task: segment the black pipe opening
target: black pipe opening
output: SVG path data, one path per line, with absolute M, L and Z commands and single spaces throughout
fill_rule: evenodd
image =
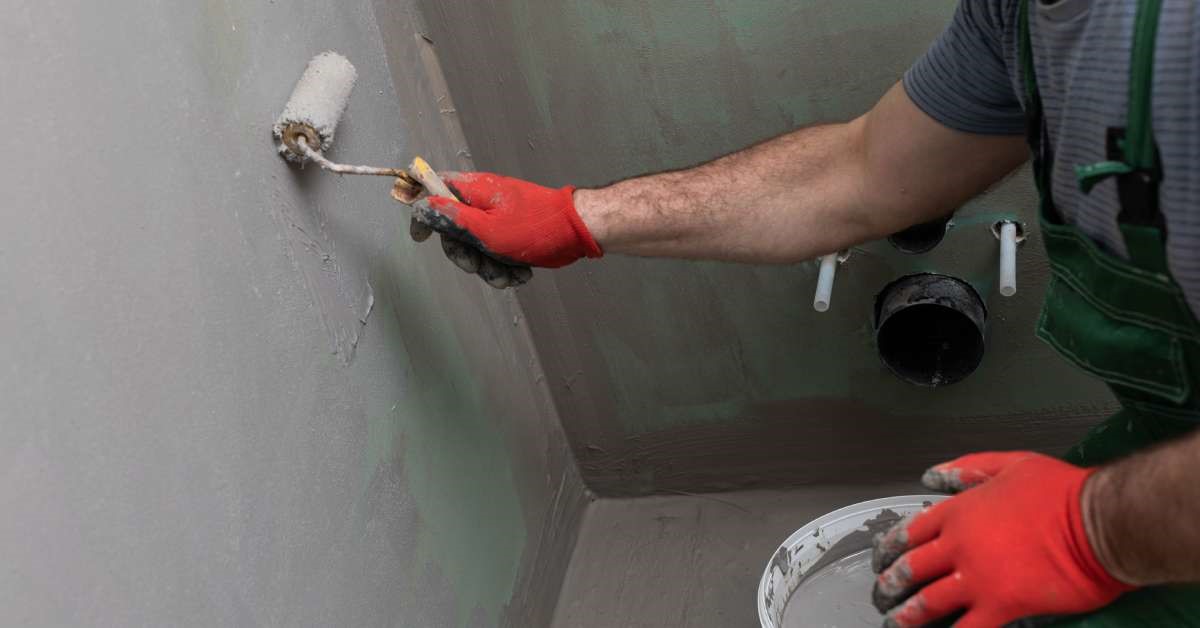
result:
M 910 227 L 889 237 L 888 240 L 894 247 L 903 252 L 911 254 L 919 254 L 929 252 L 942 242 L 945 237 L 952 214 L 942 218 Z
M 906 381 L 920 386 L 935 387 L 953 384 L 963 380 L 977 369 L 984 355 L 984 335 L 987 313 L 983 300 L 969 284 L 957 278 L 935 274 L 919 274 L 904 277 L 886 286 L 876 299 L 876 336 L 879 353 L 884 364 L 895 374 Z

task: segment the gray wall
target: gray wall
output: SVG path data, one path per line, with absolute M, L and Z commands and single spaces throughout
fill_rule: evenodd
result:
M 446 164 L 464 147 L 437 114 L 440 79 L 421 64 L 390 64 L 403 88 L 394 91 L 387 54 L 416 54 L 420 19 L 404 1 L 380 2 L 380 22 L 369 0 L 300 2 L 15 0 L 0 14 L 0 109 L 5 119 L 0 167 L 0 341 L 5 357 L 0 374 L 0 623 L 7 625 L 539 625 L 552 609 L 583 498 L 517 304 L 447 267 L 435 247 L 415 247 L 406 238 L 407 213 L 388 199 L 388 181 L 343 178 L 288 168 L 274 153 L 268 129 L 310 56 L 330 48 L 350 56 L 361 74 L 333 154 L 367 162 L 407 162 L 414 149 Z
M 919 472 L 925 465 L 970 449 L 1013 447 L 1063 448 L 1113 405 L 1104 389 L 1066 365 L 1032 336 L 1047 269 L 1036 237 L 1021 252 L 1019 297 L 1005 301 L 995 294 L 997 243 L 987 229 L 995 220 L 1032 217 L 1033 193 L 1024 175 L 963 208 L 946 243 L 930 256 L 904 256 L 883 242 L 865 246 L 842 268 L 831 313 L 818 316 L 811 306 L 817 266 L 757 267 L 612 258 L 540 276 L 522 295 L 560 412 L 589 486 L 604 495 L 635 495 L 659 491 L 723 489 L 852 479 L 870 481 Z M 956 0 L 873 2 L 769 0 L 564 0 L 422 1 L 478 165 L 550 184 L 592 185 L 645 172 L 687 166 L 806 124 L 850 119 L 868 109 L 946 25 Z M 888 374 L 876 356 L 872 330 L 873 297 L 886 283 L 904 274 L 928 269 L 962 276 L 988 297 L 992 312 L 989 352 L 979 373 L 961 385 L 932 391 L 913 388 Z

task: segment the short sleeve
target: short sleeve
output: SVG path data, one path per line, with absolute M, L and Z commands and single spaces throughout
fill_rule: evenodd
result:
M 1009 74 L 1009 69 L 1004 52 L 1004 10 L 1011 0 L 960 0 L 952 22 L 931 47 L 905 74 L 903 84 L 910 99 L 928 115 L 948 127 L 965 132 L 996 135 L 1022 134 L 1024 130 L 1024 114 Z

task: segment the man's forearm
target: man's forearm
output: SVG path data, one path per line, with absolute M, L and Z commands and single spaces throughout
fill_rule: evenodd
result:
M 1200 582 L 1200 432 L 1123 460 L 1099 470 L 1089 478 L 1083 493 L 1083 513 L 1089 537 L 1099 560 L 1113 576 L 1129 584 L 1141 586 L 1170 583 Z
M 714 259 L 749 262 L 789 262 L 809 259 L 890 234 L 912 225 L 947 214 L 1013 170 L 1026 159 L 1027 151 L 1021 137 L 975 135 L 949 130 L 919 111 L 898 84 L 867 114 L 849 123 L 817 126 L 796 131 L 695 168 L 637 178 L 594 190 L 577 190 L 574 203 L 586 225 L 606 252 L 637 255 Z
M 870 226 L 859 219 L 863 212 L 851 210 L 859 205 L 855 142 L 861 130 L 849 123 L 813 127 L 799 130 L 692 169 L 657 174 L 621 182 L 600 190 L 577 190 L 575 200 L 580 214 L 606 252 L 651 256 L 716 259 L 751 262 L 784 262 L 814 257 L 871 238 Z

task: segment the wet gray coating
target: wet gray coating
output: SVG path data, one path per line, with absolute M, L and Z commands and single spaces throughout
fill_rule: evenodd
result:
M 872 568 L 872 543 L 875 536 L 884 533 L 901 520 L 901 515 L 890 509 L 883 509 L 876 516 L 864 521 L 861 528 L 846 535 L 824 551 L 822 557 L 810 567 L 802 581 L 787 603 L 784 616 L 784 627 L 869 626 L 879 625 L 880 615 L 871 602 L 871 592 L 875 577 Z
M 882 509 L 878 515 L 864 522 L 862 528 L 847 535 L 826 550 L 821 559 L 816 562 L 809 570 L 808 574 L 815 574 L 825 567 L 863 549 L 871 549 L 874 538 L 880 534 L 884 534 L 903 518 L 892 509 Z
M 820 570 L 804 580 L 790 598 L 784 613 L 783 628 L 853 628 L 879 625 L 883 618 L 870 602 L 870 591 L 874 578 L 870 563 L 870 550 L 862 549 L 827 564 Z

